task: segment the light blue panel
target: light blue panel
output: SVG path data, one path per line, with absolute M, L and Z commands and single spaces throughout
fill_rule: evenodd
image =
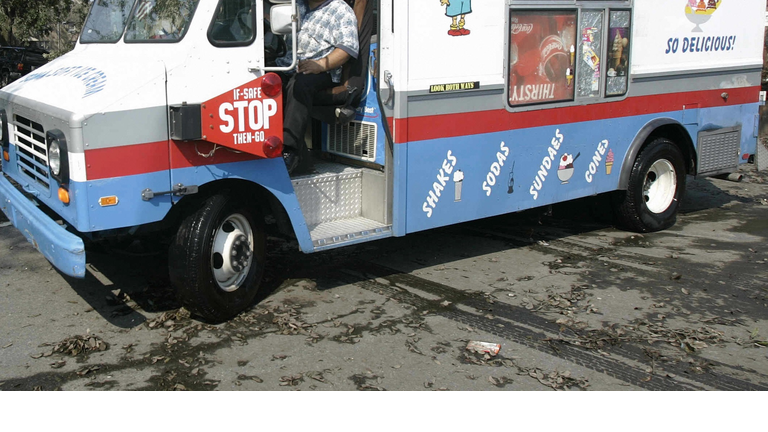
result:
M 241 179 L 256 183 L 262 186 L 275 196 L 284 207 L 290 219 L 300 246 L 301 250 L 305 252 L 312 252 L 314 249 L 306 222 L 295 194 L 294 189 L 282 158 L 273 158 L 231 163 L 176 169 L 172 173 L 174 183 L 200 186 L 217 180 L 230 179 Z
M 541 206 L 610 191 L 617 189 L 622 163 L 636 134 L 647 122 L 659 117 L 681 118 L 682 112 L 666 113 L 534 128 L 461 137 L 430 140 L 408 144 L 407 231 L 412 232 Z M 608 158 L 613 158 L 613 164 L 608 168 Z

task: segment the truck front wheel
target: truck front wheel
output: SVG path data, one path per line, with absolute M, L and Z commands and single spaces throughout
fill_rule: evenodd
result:
M 214 195 L 206 200 L 201 207 L 182 222 L 169 249 L 169 271 L 172 283 L 183 306 L 208 322 L 220 322 L 231 318 L 249 306 L 254 300 L 263 275 L 265 262 L 265 239 L 263 225 L 255 206 L 228 195 Z
M 621 193 L 615 207 L 617 216 L 621 225 L 628 230 L 639 232 L 652 232 L 662 230 L 674 226 L 684 191 L 686 176 L 684 159 L 678 147 L 670 140 L 663 138 L 657 138 L 648 144 L 637 157 L 631 171 L 627 190 Z

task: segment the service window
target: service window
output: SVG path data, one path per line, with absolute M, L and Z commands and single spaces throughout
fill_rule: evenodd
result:
M 600 97 L 601 72 L 604 66 L 605 61 L 603 57 L 603 42 L 604 10 L 582 10 L 579 22 L 579 30 L 580 38 L 577 53 L 576 80 L 576 95 L 581 98 Z
M 627 90 L 629 72 L 630 32 L 630 22 L 631 16 L 630 11 L 615 11 L 611 10 L 610 14 L 608 38 L 608 58 L 606 88 L 606 96 L 620 96 L 625 94 Z
M 509 79 L 508 102 L 511 107 L 526 105 L 570 101 L 574 99 L 574 73 L 577 11 L 541 10 L 510 10 Z

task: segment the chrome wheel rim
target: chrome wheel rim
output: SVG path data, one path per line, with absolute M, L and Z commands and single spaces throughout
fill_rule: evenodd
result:
M 674 199 L 677 186 L 676 172 L 672 164 L 668 160 L 662 159 L 655 162 L 648 171 L 645 178 L 643 189 L 643 198 L 649 211 L 656 214 L 666 211 L 672 203 Z
M 211 253 L 211 266 L 214 277 L 220 289 L 226 292 L 236 291 L 242 284 L 246 278 L 253 264 L 253 231 L 251 225 L 246 217 L 240 214 L 233 214 L 223 221 L 216 230 Z

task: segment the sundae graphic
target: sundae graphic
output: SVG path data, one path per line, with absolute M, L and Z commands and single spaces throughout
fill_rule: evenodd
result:
M 567 184 L 573 175 L 574 171 L 574 167 L 573 162 L 580 156 L 579 152 L 575 157 L 570 154 L 566 153 L 561 157 L 558 172 L 558 177 L 561 181 L 561 184 Z
M 723 0 L 687 0 L 687 4 L 685 8 L 685 13 L 688 18 L 695 26 L 692 32 L 702 32 L 700 25 L 706 23 L 721 4 Z
M 614 163 L 614 154 L 611 148 L 608 153 L 606 157 L 606 161 L 605 166 L 607 175 L 610 175 L 612 171 L 612 167 Z
M 464 176 L 463 172 L 460 170 L 454 171 L 453 180 L 455 183 L 455 202 L 461 201 L 462 187 Z

